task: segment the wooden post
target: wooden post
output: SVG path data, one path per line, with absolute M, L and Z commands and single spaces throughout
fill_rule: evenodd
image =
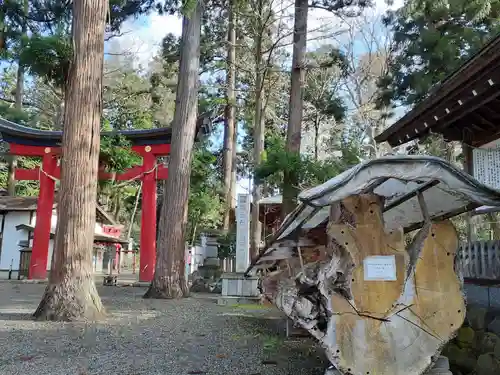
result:
M 473 148 L 466 144 L 467 143 L 462 143 L 463 152 L 464 156 L 464 171 L 474 177 L 473 164 Z M 469 244 L 477 239 L 475 235 L 474 217 L 473 212 L 468 212 L 466 215 L 467 239 Z
M 37 204 L 36 219 L 36 223 L 34 231 L 34 235 L 32 252 L 29 269 L 29 279 L 43 279 L 47 278 L 48 251 L 50 236 L 52 212 L 53 208 L 54 198 L 55 181 L 51 176 L 57 166 L 57 160 L 51 152 L 51 148 L 46 147 L 42 162 L 42 169 L 39 176 L 40 184 L 40 191 Z
M 143 161 L 143 173 L 145 173 L 143 180 L 142 206 L 141 221 L 139 281 L 148 282 L 152 281 L 155 269 L 156 253 L 156 206 L 157 200 L 155 167 L 156 161 L 156 157 L 152 152 L 151 146 L 145 146 L 142 153 Z

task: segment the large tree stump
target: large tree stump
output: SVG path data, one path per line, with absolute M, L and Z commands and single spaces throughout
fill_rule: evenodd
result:
M 332 251 L 339 251 L 334 247 L 343 247 L 352 261 L 351 268 L 336 271 L 352 275 L 349 291 L 353 298 L 349 300 L 336 292 L 331 295 L 331 318 L 328 323 L 328 332 L 322 340 L 331 361 L 343 372 L 355 375 L 415 375 L 423 373 L 432 363 L 432 358 L 436 357 L 443 345 L 451 339 L 464 320 L 465 306 L 460 281 L 454 270 L 454 256 L 458 246 L 458 238 L 454 226 L 448 221 L 425 226 L 406 252 L 401 231 L 385 233 L 380 199 L 373 194 L 348 198 L 343 203 L 340 218 L 329 225 L 328 231 L 331 241 Z M 417 257 L 409 256 L 416 251 Z
M 454 270 L 454 260 L 458 245 L 457 233 L 450 221 L 431 223 L 421 195 L 419 199 L 425 224 L 415 236 L 412 243 L 406 248 L 403 229 L 386 231 L 383 220 L 383 199 L 375 194 L 367 194 L 348 198 L 332 206 L 327 230 L 328 240 L 324 255 L 314 261 L 298 248 L 301 261 L 293 258 L 280 262 L 277 270 L 264 278 L 262 285 L 265 294 L 294 321 L 300 324 L 322 343 L 331 362 L 344 374 L 359 375 L 420 375 L 433 365 L 434 358 L 438 358 L 442 346 L 451 339 L 464 320 L 465 304 L 460 281 Z

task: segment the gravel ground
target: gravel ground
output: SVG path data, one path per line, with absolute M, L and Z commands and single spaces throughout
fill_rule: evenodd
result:
M 228 307 L 217 306 L 215 299 L 200 295 L 182 300 L 143 300 L 144 288 L 100 287 L 99 292 L 108 312 L 106 321 L 92 324 L 74 323 L 34 322 L 31 317 L 43 293 L 44 285 L 0 283 L 0 375 L 77 375 L 104 374 L 137 375 L 141 374 L 184 375 L 265 375 L 269 374 L 306 375 L 323 375 L 327 364 L 321 352 L 310 339 L 285 339 L 284 334 L 284 321 L 274 309 L 265 307 L 254 308 L 250 306 Z

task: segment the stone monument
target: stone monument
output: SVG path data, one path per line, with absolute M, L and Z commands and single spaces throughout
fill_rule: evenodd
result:
M 254 303 L 260 301 L 260 294 L 257 287 L 258 277 L 252 276 L 245 277 L 244 273 L 250 264 L 250 248 L 249 244 L 250 230 L 250 198 L 249 194 L 239 194 L 237 199 L 236 218 L 237 223 L 236 242 L 236 272 L 232 273 L 226 273 L 222 275 L 222 292 L 221 296 L 218 300 L 218 304 L 223 305 L 227 305 L 247 303 Z

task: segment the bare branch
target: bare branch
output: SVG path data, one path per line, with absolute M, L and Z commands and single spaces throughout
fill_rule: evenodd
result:
M 114 33 L 107 35 L 104 39 L 105 41 L 109 41 L 114 38 L 121 37 L 125 35 L 127 35 L 133 32 L 131 29 L 130 31 L 126 31 L 118 33 L 119 34 Z

